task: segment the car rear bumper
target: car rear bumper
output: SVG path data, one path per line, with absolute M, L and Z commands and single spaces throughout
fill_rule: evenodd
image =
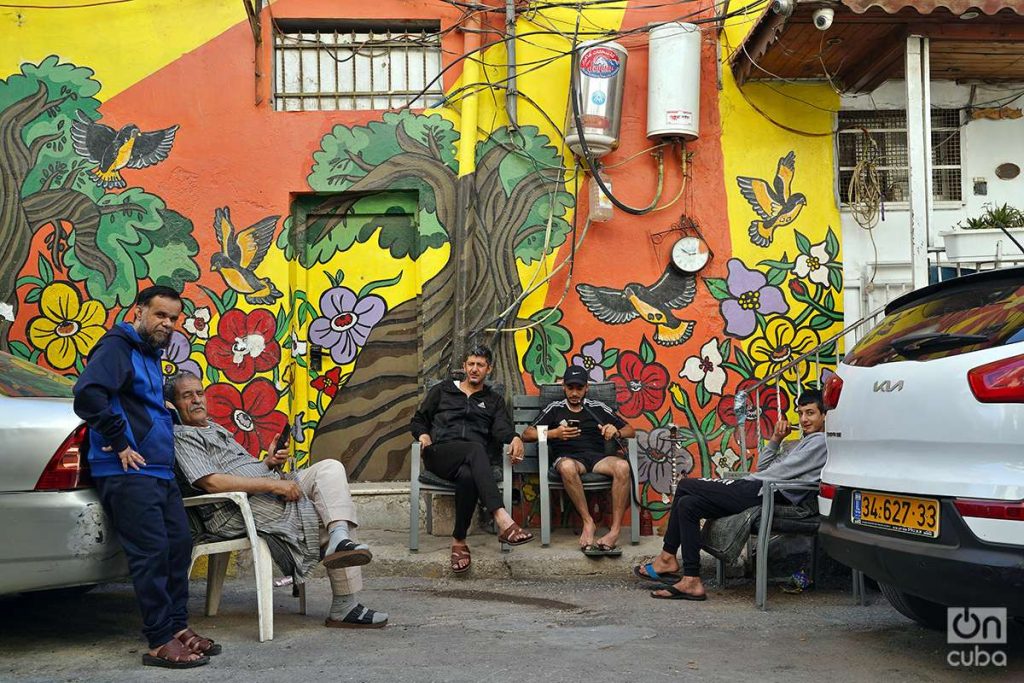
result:
M 1006 607 L 1011 614 L 1024 617 L 1024 547 L 983 542 L 972 533 L 949 499 L 941 499 L 940 537 L 936 539 L 921 539 L 893 532 L 862 527 L 849 521 L 851 489 L 838 488 L 829 514 L 822 519 L 820 530 L 822 547 L 833 558 L 883 583 L 889 584 L 907 593 L 947 606 L 985 606 Z
M 120 580 L 128 575 L 127 563 L 93 489 L 64 492 L 20 492 L 0 494 L 0 594 L 6 594 Z

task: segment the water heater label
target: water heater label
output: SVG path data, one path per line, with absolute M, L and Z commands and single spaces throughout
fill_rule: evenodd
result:
M 595 91 L 591 96 L 591 102 L 595 105 L 601 106 L 605 103 L 607 98 L 605 93 L 601 91 Z
M 584 53 L 580 61 L 580 69 L 583 74 L 596 78 L 611 78 L 618 72 L 621 66 L 621 60 L 620 55 L 610 48 L 598 46 L 591 48 Z
M 666 124 L 671 125 L 693 125 L 693 114 L 691 111 L 681 110 L 668 110 L 666 113 Z

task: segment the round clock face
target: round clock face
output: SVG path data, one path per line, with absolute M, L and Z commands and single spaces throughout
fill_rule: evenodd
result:
M 698 237 L 688 236 L 679 239 L 674 245 L 671 253 L 672 261 L 676 267 L 685 272 L 694 273 L 702 269 L 708 262 L 710 255 L 706 245 Z

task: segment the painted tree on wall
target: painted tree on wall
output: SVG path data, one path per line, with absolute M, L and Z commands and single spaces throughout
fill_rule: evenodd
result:
M 84 282 L 87 294 L 108 307 L 129 305 L 137 293 L 140 279 L 181 288 L 185 281 L 196 280 L 199 273 L 193 258 L 198 252 L 198 245 L 191 236 L 192 222 L 168 208 L 159 197 L 134 187 L 117 193 L 105 191 L 87 177 L 88 162 L 76 154 L 71 137 L 72 122 L 79 118 L 99 119 L 99 102 L 95 96 L 101 88 L 90 69 L 62 62 L 54 55 L 34 64 L 24 64 L 19 72 L 0 82 L 0 252 L 5 258 L 0 275 L 0 300 L 17 308 L 18 277 L 29 258 L 34 235 L 47 230 L 48 264 L 74 282 Z M 9 350 L 10 321 L 0 320 L 0 349 Z
M 456 175 L 455 142 L 459 138 L 451 123 L 439 115 L 424 116 L 403 112 L 386 114 L 382 121 L 351 129 L 339 125 L 323 139 L 308 180 L 313 190 L 330 194 L 316 212 L 333 217 L 304 226 L 291 227 L 278 243 L 307 267 L 355 244 L 375 239 L 396 258 L 417 258 L 450 242 L 460 205 L 475 214 L 466 246 L 467 327 L 471 330 L 516 325 L 522 288 L 516 261 L 531 264 L 562 244 L 571 228 L 564 217 L 574 200 L 564 189 L 561 159 L 556 149 L 532 126 L 511 133 L 500 129 L 477 145 L 477 173 L 461 179 Z M 457 263 L 452 258 L 424 284 L 421 296 L 393 307 L 373 328 L 349 378 L 319 423 L 312 458 L 340 457 L 354 476 L 360 476 L 374 454 L 388 453 L 382 479 L 393 479 L 402 468 L 408 453 L 407 425 L 420 398 L 417 388 L 425 378 L 441 376 L 450 365 Z M 346 212 L 365 194 L 398 190 L 417 191 L 420 211 L 415 219 L 365 223 L 347 219 Z M 495 349 L 498 378 L 510 393 L 524 390 L 512 335 L 506 334 L 490 340 Z M 420 378 L 394 372 L 390 358 L 409 356 L 423 358 Z M 564 365 L 563 350 L 542 342 L 558 327 L 554 315 L 532 331 L 537 346 L 551 348 Z

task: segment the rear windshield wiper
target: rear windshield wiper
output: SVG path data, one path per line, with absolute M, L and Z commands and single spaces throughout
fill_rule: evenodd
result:
M 903 357 L 913 357 L 919 354 L 956 348 L 980 343 L 988 341 L 989 337 L 982 335 L 942 333 L 938 332 L 924 332 L 907 334 L 890 342 L 890 347 Z

